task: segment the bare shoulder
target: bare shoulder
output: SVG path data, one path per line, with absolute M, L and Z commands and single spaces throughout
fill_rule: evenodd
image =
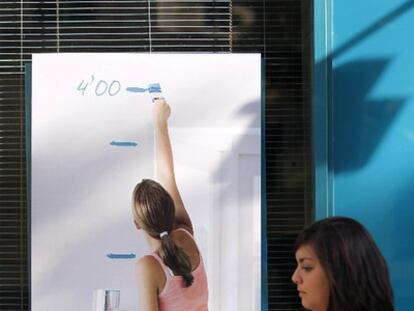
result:
M 141 274 L 142 275 L 148 274 L 152 274 L 157 273 L 160 269 L 162 272 L 162 270 L 159 263 L 158 262 L 154 257 L 150 255 L 147 255 L 142 257 L 136 261 L 135 265 L 137 272 Z
M 163 270 L 159 263 L 152 255 L 147 255 L 137 260 L 135 264 L 136 276 L 139 284 L 145 284 L 150 287 L 158 290 L 163 288 L 166 280 L 164 271 Z

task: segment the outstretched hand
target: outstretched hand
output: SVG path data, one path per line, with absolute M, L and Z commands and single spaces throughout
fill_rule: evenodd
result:
M 167 102 L 163 99 L 158 99 L 154 101 L 153 105 L 153 113 L 154 125 L 159 124 L 167 121 L 170 115 L 171 111 L 171 109 Z

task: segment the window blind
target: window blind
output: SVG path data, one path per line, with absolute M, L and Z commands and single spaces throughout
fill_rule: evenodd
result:
M 31 53 L 62 52 L 228 52 L 261 52 L 264 59 L 265 109 L 264 120 L 266 183 L 266 223 L 268 262 L 268 310 L 302 310 L 296 292 L 290 278 L 295 266 L 292 248 L 296 234 L 312 219 L 312 167 L 310 81 L 311 21 L 311 2 L 296 0 L 200 0 L 196 1 L 144 0 L 133 0 L 32 1 L 0 1 L 0 310 L 28 310 L 30 306 L 29 298 L 28 217 L 26 186 L 26 150 L 24 76 L 24 64 L 31 63 Z

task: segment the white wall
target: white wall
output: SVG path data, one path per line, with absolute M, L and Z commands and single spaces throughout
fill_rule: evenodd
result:
M 132 224 L 130 202 L 131 192 L 138 180 L 153 176 L 153 141 L 151 119 L 151 102 L 148 94 L 127 92 L 125 87 L 146 87 L 147 83 L 159 82 L 172 109 L 170 121 L 172 143 L 174 150 L 177 180 L 185 203 L 194 222 L 196 238 L 202 250 L 208 271 L 211 310 L 259 310 L 260 266 L 260 55 L 227 54 L 45 54 L 33 56 L 32 96 L 32 172 L 31 224 L 32 262 L 32 311 L 65 310 L 91 310 L 93 290 L 99 288 L 116 288 L 121 290 L 121 306 L 130 310 L 137 310 L 137 299 L 134 277 L 134 259 L 109 259 L 106 255 L 110 253 L 136 254 L 138 258 L 148 251 L 143 235 L 135 230 Z M 137 147 L 116 147 L 109 144 L 113 141 L 136 142 Z M 82 80 L 89 83 L 85 89 L 77 89 Z M 103 90 L 112 83 L 112 96 Z

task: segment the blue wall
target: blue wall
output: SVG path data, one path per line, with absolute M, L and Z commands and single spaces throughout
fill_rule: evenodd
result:
M 373 235 L 387 260 L 392 278 L 397 310 L 411 310 L 414 284 L 414 1 L 386 0 L 314 0 L 315 20 L 315 57 L 313 86 L 314 94 L 315 200 L 316 218 L 334 215 L 350 216 L 362 222 Z

